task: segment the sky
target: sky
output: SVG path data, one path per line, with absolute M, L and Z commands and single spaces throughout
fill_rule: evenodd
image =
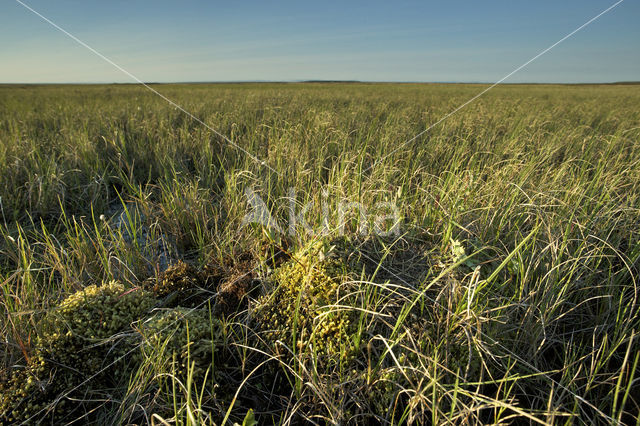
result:
M 496 82 L 613 4 L 617 0 L 505 1 L 304 1 L 122 1 L 20 0 L 141 80 L 147 82 L 352 80 L 371 81 L 465 82 Z M 0 0 L 0 83 L 63 83 L 136 82 L 132 78 L 75 41 L 14 0 Z M 640 81 L 640 0 L 625 0 L 615 8 L 507 79 L 505 83 L 537 82 L 578 83 L 628 81 Z

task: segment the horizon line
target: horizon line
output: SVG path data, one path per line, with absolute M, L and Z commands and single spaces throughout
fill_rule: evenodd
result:
M 238 80 L 184 81 L 147 81 L 143 84 L 158 85 L 185 84 L 286 84 L 323 83 L 346 84 L 437 84 L 486 85 L 495 84 L 495 82 L 473 81 L 411 81 L 375 80 L 352 80 L 348 79 L 344 80 L 336 79 L 306 79 L 304 80 Z M 619 81 L 585 82 L 505 82 L 499 84 L 501 85 L 640 85 L 640 80 Z M 136 82 L 98 82 L 0 82 L 0 86 L 51 85 L 139 85 L 142 83 Z

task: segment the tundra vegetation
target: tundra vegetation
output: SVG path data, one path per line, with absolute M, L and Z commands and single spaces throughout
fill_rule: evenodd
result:
M 235 423 L 432 424 L 518 423 L 523 424 L 638 424 L 640 420 L 640 261 L 640 86 L 499 86 L 415 139 L 432 124 L 483 89 L 481 85 L 353 84 L 349 83 L 164 85 L 155 88 L 231 140 L 233 144 L 142 87 L 133 85 L 0 86 L 0 331 L 2 338 L 0 385 L 0 424 L 231 424 Z M 260 198 L 281 230 L 243 220 L 248 213 L 247 187 Z M 377 205 L 393 205 L 399 213 L 397 232 L 380 235 L 394 220 L 374 222 Z M 303 212 L 308 227 L 290 227 L 290 207 Z M 368 215 L 340 211 L 341 202 L 365 207 Z

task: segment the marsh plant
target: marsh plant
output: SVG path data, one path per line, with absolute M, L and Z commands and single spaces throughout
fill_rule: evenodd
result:
M 2 352 L 0 422 L 8 424 L 254 424 L 598 424 L 637 424 L 640 420 L 640 143 L 640 85 L 498 86 L 420 136 L 415 136 L 484 89 L 478 85 L 360 84 L 164 84 L 157 89 L 260 160 L 253 159 L 144 88 L 130 85 L 42 86 L 0 86 L 0 284 Z

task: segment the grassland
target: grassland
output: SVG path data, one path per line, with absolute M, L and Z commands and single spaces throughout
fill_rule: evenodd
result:
M 261 161 L 251 157 L 142 86 L 0 86 L 0 250 L 2 385 L 0 423 L 199 424 L 244 422 L 279 423 L 477 424 L 481 423 L 640 424 L 640 328 L 638 279 L 640 247 L 640 86 L 499 86 L 411 142 L 405 143 L 484 88 L 477 85 L 349 84 L 299 84 L 161 85 L 155 88 Z M 400 212 L 399 234 L 386 236 L 360 232 L 368 218 L 352 215 L 341 225 L 339 203 L 358 202 L 372 212 L 383 201 Z M 286 233 L 242 222 L 248 211 L 247 188 L 259 196 Z M 327 233 L 288 232 L 288 205 L 306 209 L 305 220 L 316 231 L 326 224 Z

